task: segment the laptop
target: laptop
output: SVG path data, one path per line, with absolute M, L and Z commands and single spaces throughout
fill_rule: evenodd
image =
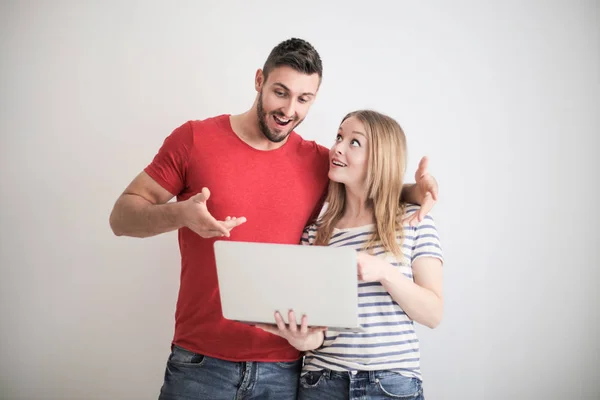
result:
M 344 247 L 311 246 L 218 240 L 214 243 L 214 247 L 222 311 L 224 318 L 250 324 L 275 324 L 274 312 L 279 311 L 284 321 L 288 323 L 288 310 L 293 309 L 298 325 L 304 313 L 307 317 L 308 326 L 326 326 L 329 330 L 364 332 L 359 323 L 358 312 L 358 284 L 356 250 Z

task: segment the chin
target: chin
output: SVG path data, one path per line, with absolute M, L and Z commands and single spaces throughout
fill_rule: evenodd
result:
M 333 172 L 330 170 L 328 174 L 328 177 L 331 181 L 339 183 L 344 183 L 337 179 L 335 172 Z

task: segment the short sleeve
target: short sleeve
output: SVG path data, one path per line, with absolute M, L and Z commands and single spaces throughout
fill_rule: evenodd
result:
M 424 219 L 415 227 L 411 261 L 413 262 L 420 257 L 431 257 L 440 259 L 443 264 L 443 253 L 437 229 L 434 220 L 430 215 L 426 215 Z
M 175 196 L 182 192 L 185 187 L 187 166 L 190 152 L 193 144 L 193 134 L 191 122 L 187 122 L 174 130 L 164 141 L 161 147 L 150 164 L 143 170 L 164 188 Z
M 314 224 L 310 225 L 305 228 L 301 237 L 301 241 L 300 244 L 303 245 L 313 245 L 316 233 L 316 228 Z

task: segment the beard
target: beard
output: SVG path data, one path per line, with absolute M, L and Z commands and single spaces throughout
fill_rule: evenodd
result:
M 299 120 L 296 118 L 291 121 L 286 126 L 282 126 L 280 131 L 274 131 L 269 128 L 267 123 L 268 119 L 275 115 L 284 118 L 288 118 L 283 113 L 279 112 L 265 113 L 263 106 L 262 96 L 263 94 L 261 90 L 257 104 L 257 115 L 260 129 L 264 136 L 270 141 L 274 143 L 278 143 L 286 139 L 290 134 L 303 120 Z

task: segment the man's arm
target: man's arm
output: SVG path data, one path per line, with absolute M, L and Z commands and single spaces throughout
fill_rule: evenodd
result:
M 115 235 L 119 236 L 148 237 L 175 230 L 183 227 L 182 204 L 178 203 L 165 204 L 175 196 L 161 186 L 144 171 L 133 180 L 117 200 L 110 216 L 110 225 Z
M 423 157 L 415 174 L 416 184 L 404 184 L 401 195 L 401 201 L 408 203 L 416 204 L 421 206 L 420 210 L 404 220 L 403 222 L 413 226 L 422 220 L 431 210 L 437 201 L 438 197 L 438 186 L 437 182 L 433 176 L 428 173 L 428 161 L 427 157 Z
M 420 205 L 421 200 L 418 196 L 418 189 L 416 184 L 404 184 L 402 188 L 401 197 L 401 201 L 408 203 Z
M 110 225 L 115 235 L 145 238 L 187 227 L 203 237 L 229 236 L 229 231 L 245 222 L 245 218 L 236 218 L 226 221 L 218 221 L 207 211 L 206 202 L 210 196 L 209 190 L 205 187 L 201 192 L 182 202 L 166 203 L 175 196 L 161 186 L 144 171 L 133 180 L 116 202 L 110 216 Z

